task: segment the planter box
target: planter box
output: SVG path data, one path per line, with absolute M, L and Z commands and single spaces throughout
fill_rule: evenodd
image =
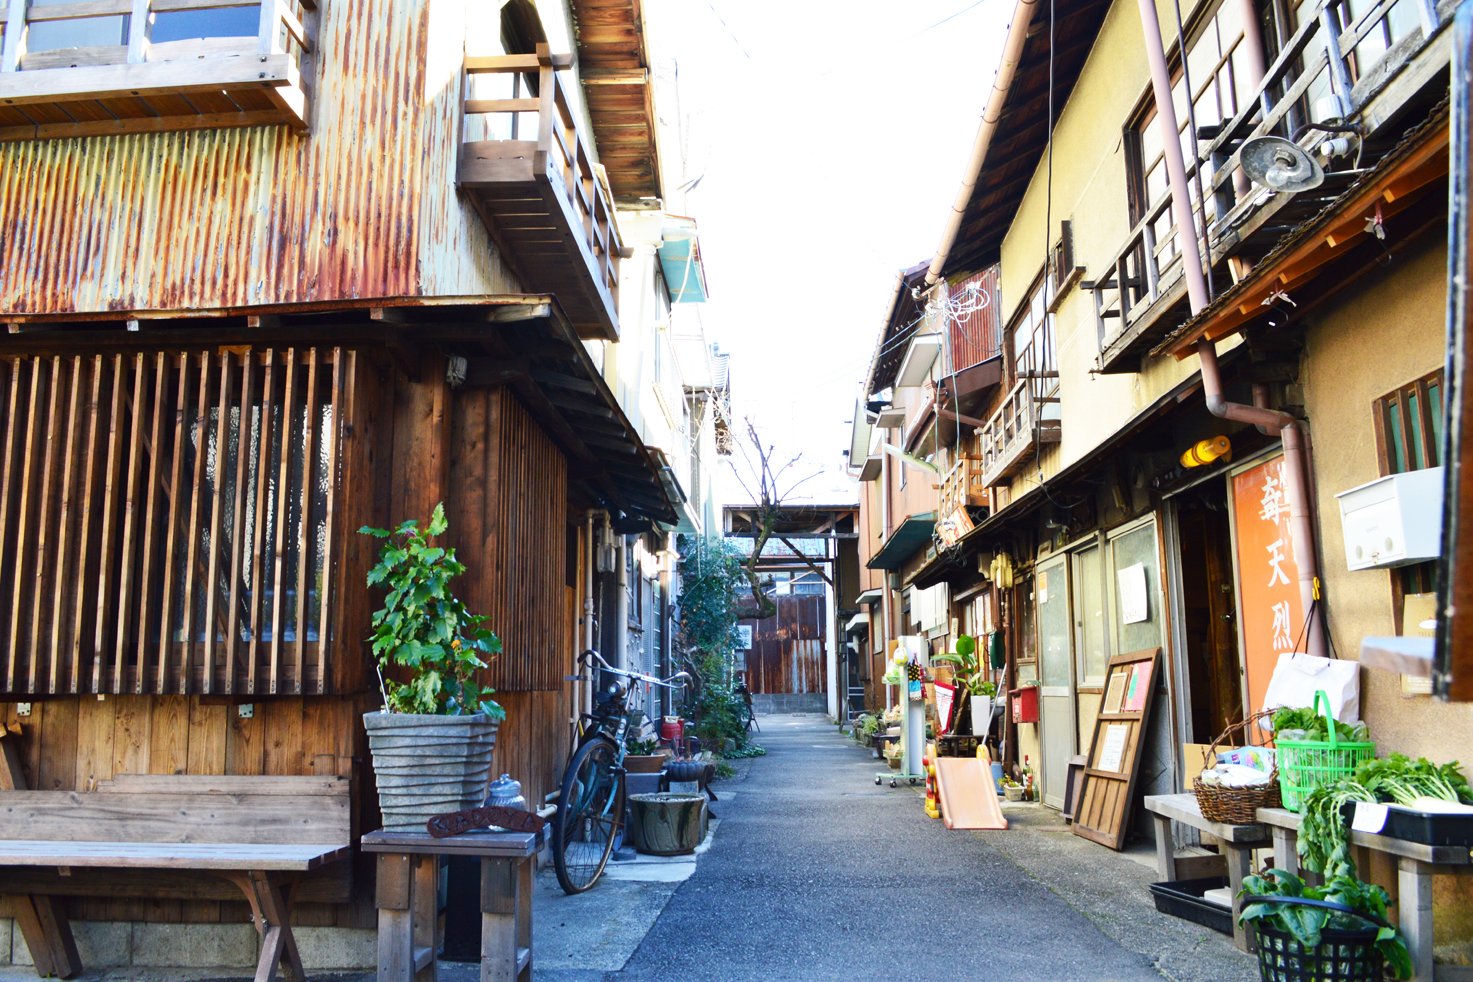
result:
M 429 817 L 476 807 L 484 803 L 490 782 L 492 757 L 498 724 L 486 716 L 442 716 L 375 712 L 364 714 L 385 832 L 424 832 Z
M 678 855 L 692 853 L 700 843 L 705 833 L 706 796 L 702 794 L 658 793 L 633 795 L 629 798 L 631 810 L 630 837 L 638 852 L 655 855 Z
M 1189 920 L 1228 936 L 1233 934 L 1233 909 L 1203 899 L 1207 891 L 1228 886 L 1227 877 L 1205 878 L 1151 883 L 1149 887 L 1157 911 Z
M 652 755 L 626 755 L 624 762 L 625 771 L 629 773 L 650 773 L 657 774 L 664 769 L 668 758 L 662 754 Z
M 1400 806 L 1391 805 L 1387 807 L 1385 824 L 1378 834 L 1391 838 L 1435 846 L 1473 846 L 1473 813 L 1435 813 L 1423 812 Z M 1355 817 L 1355 804 L 1342 805 L 1342 815 L 1347 825 Z

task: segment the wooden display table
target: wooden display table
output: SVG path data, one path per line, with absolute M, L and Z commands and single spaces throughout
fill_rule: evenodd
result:
M 427 833 L 390 833 L 378 830 L 362 837 L 363 850 L 378 853 L 376 903 L 378 910 L 378 978 L 379 982 L 432 982 L 436 977 L 437 878 L 440 855 L 474 856 L 481 858 L 481 981 L 485 982 L 532 979 L 532 898 L 535 855 L 547 833 L 546 826 L 540 834 L 475 832 L 438 840 Z
M 1227 864 L 1230 887 L 1234 898 L 1233 911 L 1233 935 L 1235 944 L 1243 951 L 1252 951 L 1250 935 L 1237 921 L 1238 904 L 1236 899 L 1244 878 L 1251 870 L 1251 850 L 1270 844 L 1270 833 L 1264 824 L 1233 825 L 1209 821 L 1202 815 L 1195 795 L 1190 793 L 1181 794 L 1146 796 L 1143 800 L 1155 823 L 1158 868 L 1161 878 L 1166 881 L 1176 880 L 1176 860 L 1170 823 L 1174 820 L 1196 829 L 1216 841 Z
M 1473 858 L 1465 846 L 1432 846 L 1376 834 L 1351 831 L 1349 840 L 1352 845 L 1397 857 L 1397 920 L 1412 958 L 1415 979 L 1431 980 L 1433 976 L 1432 890 L 1434 873 L 1441 866 L 1443 872 L 1465 872 L 1473 868 Z M 1277 866 L 1298 874 L 1297 839 L 1302 816 L 1284 809 L 1260 808 L 1255 816 L 1272 831 Z

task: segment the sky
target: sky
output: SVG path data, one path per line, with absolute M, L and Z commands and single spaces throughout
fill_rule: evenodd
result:
M 678 72 L 678 105 L 658 104 L 661 119 L 680 118 L 683 146 L 661 148 L 694 183 L 682 206 L 698 221 L 710 295 L 701 312 L 708 339 L 732 355 L 733 414 L 740 433 L 750 418 L 781 463 L 798 457 L 781 486 L 806 478 L 785 500 L 830 503 L 857 502 L 857 487 L 844 471 L 853 407 L 889 306 L 897 271 L 933 257 L 960 185 L 1014 0 L 645 0 L 655 66 Z M 751 500 L 727 468 L 719 491 L 727 502 Z

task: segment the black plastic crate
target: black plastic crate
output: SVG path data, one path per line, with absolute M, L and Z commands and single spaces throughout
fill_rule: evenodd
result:
M 1473 846 L 1473 814 L 1439 813 L 1419 812 L 1397 807 L 1388 807 L 1386 823 L 1379 834 L 1389 837 L 1434 846 Z M 1353 803 L 1342 806 L 1342 815 L 1347 824 L 1353 820 L 1355 807 Z
M 1210 890 L 1228 886 L 1227 877 L 1201 878 L 1153 883 L 1149 886 L 1157 911 L 1189 920 L 1229 936 L 1233 934 L 1232 910 L 1204 899 L 1204 894 Z

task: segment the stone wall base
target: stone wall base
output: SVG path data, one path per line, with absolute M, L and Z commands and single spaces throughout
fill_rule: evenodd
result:
M 87 969 L 132 967 L 158 969 L 231 969 L 233 974 L 251 974 L 258 956 L 258 936 L 250 924 L 155 924 L 136 922 L 73 922 L 72 927 L 83 966 Z M 306 926 L 292 929 L 305 967 L 309 972 L 372 969 L 376 966 L 376 931 L 369 929 Z M 0 918 L 0 965 L 32 966 L 33 962 L 21 933 L 10 918 Z

